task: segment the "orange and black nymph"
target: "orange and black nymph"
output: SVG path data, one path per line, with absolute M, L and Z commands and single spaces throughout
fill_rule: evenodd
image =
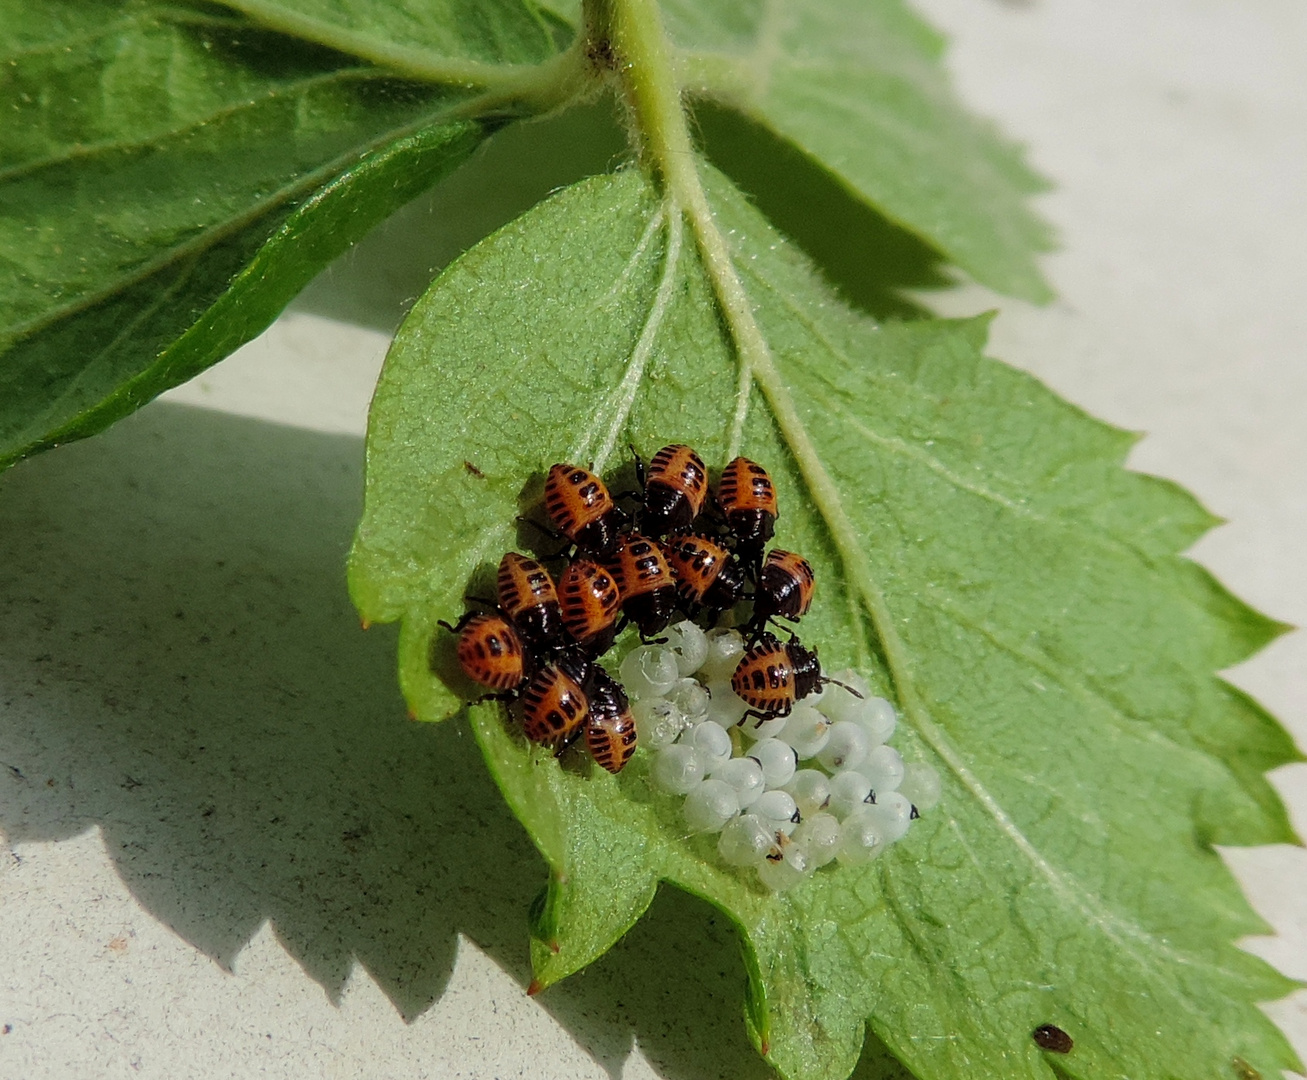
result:
M 545 509 L 550 519 L 562 534 L 582 551 L 606 557 L 616 550 L 622 517 L 602 479 L 584 468 L 563 463 L 552 465 L 546 478 L 544 493 Z
M 676 607 L 676 583 L 664 554 L 655 541 L 636 533 L 626 533 L 621 536 L 616 552 L 605 564 L 611 571 L 621 594 L 624 614 L 638 627 L 641 637 L 647 639 L 664 629 L 669 623 Z
M 497 584 L 498 606 L 515 626 L 524 640 L 534 646 L 555 648 L 563 646 L 566 641 L 558 594 L 553 580 L 548 571 L 538 561 L 514 552 L 504 554 L 498 569 Z
M 745 566 L 757 568 L 765 545 L 772 537 L 778 513 L 777 497 L 770 476 L 762 466 L 744 457 L 737 457 L 729 463 L 723 471 L 717 494 L 717 500 Z
M 564 659 L 543 667 L 533 675 L 521 694 L 521 701 L 524 733 L 530 741 L 553 746 L 559 746 L 570 742 L 582 731 L 589 715 L 589 701 L 583 687 L 589 676 L 589 665 Z
M 658 538 L 668 533 L 688 530 L 702 509 L 708 493 L 708 481 L 706 468 L 701 458 L 691 447 L 681 444 L 672 444 L 659 449 L 650 462 L 647 470 L 637 454 L 635 461 L 637 479 L 643 491 L 643 503 L 639 517 L 639 529 L 647 536 Z
M 633 755 L 637 745 L 636 723 L 629 707 L 628 699 L 623 687 L 601 668 L 596 665 L 589 687 L 590 712 L 585 731 L 586 747 L 598 765 L 610 773 L 619 773 Z
M 737 561 L 728 549 L 712 540 L 701 536 L 679 533 L 670 537 L 663 545 L 663 551 L 675 577 L 677 590 L 682 606 L 692 617 L 702 608 L 715 615 L 734 607 L 744 592 L 744 578 Z
M 822 675 L 816 652 L 803 647 L 797 638 L 783 644 L 771 633 L 763 633 L 757 643 L 742 656 L 730 683 L 735 694 L 751 706 L 739 723 L 750 717 L 757 717 L 759 723 L 777 716 L 789 715 L 795 702 L 814 692 L 820 684 L 833 682 L 841 686 L 845 685 Z M 845 687 L 857 696 L 862 697 L 855 689 Z
M 502 614 L 469 612 L 454 627 L 443 621 L 439 624 L 458 635 L 456 654 L 461 669 L 472 681 L 496 691 L 509 692 L 519 687 L 525 678 L 529 665 L 529 658 L 520 636 L 510 622 Z
M 752 622 L 755 633 L 760 633 L 768 618 L 779 617 L 797 623 L 810 609 L 815 588 L 815 575 L 809 562 L 798 554 L 773 548 L 768 553 L 759 576 L 754 599 L 754 612 Z
M 621 605 L 621 594 L 611 572 L 593 561 L 584 558 L 574 560 L 561 575 L 558 584 L 558 595 L 563 625 L 569 634 L 586 653 L 593 656 L 602 655 L 612 645 Z

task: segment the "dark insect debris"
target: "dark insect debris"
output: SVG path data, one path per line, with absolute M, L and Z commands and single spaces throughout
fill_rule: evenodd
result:
M 1069 1053 L 1072 1049 L 1074 1044 L 1070 1035 L 1059 1027 L 1051 1024 L 1042 1024 L 1033 1031 L 1032 1036 L 1036 1044 L 1044 1050 L 1061 1054 Z

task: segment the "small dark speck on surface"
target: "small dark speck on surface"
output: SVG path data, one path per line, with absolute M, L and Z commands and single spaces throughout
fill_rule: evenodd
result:
M 1042 1049 L 1061 1054 L 1069 1053 L 1072 1049 L 1074 1044 L 1070 1035 L 1059 1027 L 1051 1024 L 1042 1024 L 1033 1031 L 1032 1036 L 1037 1045 Z

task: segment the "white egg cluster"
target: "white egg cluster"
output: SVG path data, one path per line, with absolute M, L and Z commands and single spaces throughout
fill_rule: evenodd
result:
M 854 671 L 837 672 L 831 677 L 856 688 L 862 698 L 834 684 L 797 702 L 788 716 L 738 724 L 749 706 L 731 690 L 731 677 L 745 652 L 744 638 L 735 629 L 702 630 L 688 620 L 667 628 L 665 644 L 636 647 L 623 661 L 619 675 L 633 703 L 640 745 L 652 752 L 651 778 L 660 790 L 683 797 L 682 817 L 692 833 L 720 833 L 716 851 L 731 866 L 755 869 L 764 884 L 775 892 L 791 888 L 834 859 L 851 866 L 869 862 L 906 834 L 915 813 L 935 807 L 940 795 L 940 777 L 930 766 L 905 763 L 888 743 L 898 720 L 891 702 L 871 695 L 866 682 Z

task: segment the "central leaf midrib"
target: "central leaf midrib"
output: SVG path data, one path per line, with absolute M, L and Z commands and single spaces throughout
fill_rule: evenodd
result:
M 854 535 L 840 498 L 775 366 L 754 361 L 754 375 L 770 405 L 779 430 L 806 481 L 832 543 L 846 569 L 846 575 L 860 595 L 881 643 L 890 676 L 902 709 L 924 742 L 931 747 L 986 815 L 1050 885 L 1060 901 L 1096 925 L 1149 976 L 1152 972 L 1148 961 L 1125 938 L 1140 939 L 1151 948 L 1182 963 L 1212 966 L 1210 962 L 1176 949 L 1110 907 L 1079 901 L 1076 888 L 1045 858 L 968 766 L 940 728 L 930 716 L 911 672 L 908 649 L 898 633 L 887 598 L 871 571 L 866 552 L 850 539 Z M 812 473 L 817 472 L 826 482 L 814 482 Z
M 1149 964 L 1128 939 L 1140 939 L 1152 949 L 1189 965 L 1196 962 L 1109 908 L 1080 901 L 1074 887 L 1048 862 L 971 770 L 930 715 L 912 674 L 909 650 L 899 635 L 885 594 L 876 579 L 843 506 L 843 499 L 816 447 L 775 364 L 769 342 L 758 323 L 729 243 L 719 230 L 702 185 L 700 158 L 692 152 L 686 117 L 678 98 L 669 96 L 660 79 L 675 85 L 665 33 L 652 0 L 622 0 L 619 9 L 628 49 L 633 46 L 643 82 L 636 92 L 636 114 L 650 136 L 650 148 L 674 203 L 689 215 L 700 246 L 701 258 L 740 359 L 741 375 L 732 443 L 741 431 L 752 382 L 761 388 L 778 429 L 808 487 L 813 502 L 880 641 L 891 682 L 905 715 L 986 816 L 1049 884 L 1059 901 L 1099 928 L 1149 976 Z
M 855 419 L 849 419 L 852 426 L 866 432 L 893 452 L 918 461 L 957 488 L 992 502 L 1010 512 L 1050 528 L 1079 530 L 1093 542 L 1117 553 L 1136 557 L 1150 569 L 1156 569 L 1156 557 L 1133 542 L 1130 537 L 1118 535 L 1093 518 L 1065 518 L 1042 512 L 999 491 L 970 483 L 956 473 L 948 463 L 917 445 L 893 436 L 881 435 Z M 913 395 L 924 405 L 938 405 L 938 400 L 908 380 L 890 380 L 879 372 L 857 364 L 815 321 L 791 296 L 776 288 L 752 266 L 746 264 L 739 267 L 741 277 L 755 283 L 779 306 L 783 307 L 838 360 L 861 377 L 889 386 L 896 393 Z M 842 387 L 820 370 L 811 370 L 810 378 L 829 387 L 835 396 L 823 399 L 825 405 L 851 417 Z M 988 475 L 1000 475 L 991 467 Z

